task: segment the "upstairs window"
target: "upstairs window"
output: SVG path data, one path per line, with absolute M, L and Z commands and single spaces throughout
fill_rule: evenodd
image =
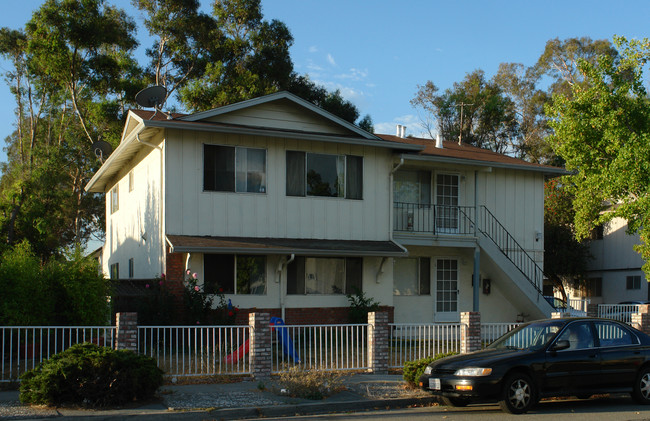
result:
M 112 214 L 119 210 L 119 185 L 115 185 L 115 186 L 111 191 L 110 196 L 111 214 Z
M 266 150 L 253 148 L 212 145 L 204 145 L 204 191 L 266 193 Z
M 286 186 L 286 196 L 310 196 L 333 197 L 352 199 L 363 199 L 363 158 L 359 156 L 308 153 L 297 151 L 287 151 L 286 160 L 287 177 Z
M 641 276 L 636 275 L 638 276 L 627 276 L 626 279 L 626 289 L 631 290 L 636 290 L 641 288 Z

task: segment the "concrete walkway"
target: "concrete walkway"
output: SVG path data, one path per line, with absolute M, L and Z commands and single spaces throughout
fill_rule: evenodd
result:
M 18 391 L 8 391 L 0 392 L 0 420 L 37 420 L 49 418 L 79 420 L 119 420 L 135 417 L 141 419 L 200 420 L 219 419 L 230 420 L 246 418 L 292 416 L 298 414 L 308 415 L 341 412 L 352 412 L 420 405 L 431 405 L 436 401 L 434 397 L 423 391 L 408 389 L 401 375 L 354 374 L 343 378 L 344 389 L 325 399 L 316 401 L 283 395 L 274 380 L 264 382 L 249 380 L 233 383 L 174 385 L 163 386 L 158 393 L 159 398 L 153 401 L 116 409 L 95 410 L 25 406 L 20 404 Z

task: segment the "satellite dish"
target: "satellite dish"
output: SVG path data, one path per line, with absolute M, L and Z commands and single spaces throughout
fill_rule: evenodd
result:
M 144 89 L 137 93 L 135 99 L 137 104 L 141 106 L 146 108 L 159 107 L 163 104 L 166 98 L 167 91 L 165 87 L 159 85 L 155 85 Z
M 165 101 L 167 96 L 167 91 L 165 87 L 158 85 L 154 85 L 146 88 L 137 93 L 135 99 L 136 103 L 141 106 L 147 108 L 154 108 L 155 110 L 154 114 L 150 117 L 150 121 L 154 117 L 159 110 Z M 171 116 L 163 112 L 169 120 Z
M 93 143 L 92 147 L 95 154 L 100 160 L 103 163 L 106 158 L 110 155 L 112 151 L 112 147 L 109 143 L 105 141 L 100 140 Z

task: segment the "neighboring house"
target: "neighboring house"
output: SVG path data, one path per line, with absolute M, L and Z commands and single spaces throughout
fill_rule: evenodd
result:
M 544 179 L 562 173 L 561 169 L 533 164 L 466 145 L 397 136 L 371 134 L 289 93 L 282 92 L 196 114 L 165 117 L 161 112 L 130 110 L 120 144 L 86 186 L 87 191 L 106 194 L 106 239 L 102 258 L 104 272 L 114 278 L 146 278 L 165 273 L 168 281 L 181 285 L 186 269 L 196 273 L 209 294 L 220 289 L 242 310 L 258 309 L 284 317 L 287 323 L 345 322 L 349 305 L 346 295 L 358 288 L 390 310 L 395 322 L 434 322 L 458 321 L 460 311 L 481 310 L 483 321 L 511 321 L 549 316 L 552 309 L 542 296 Z
M 613 220 L 595 229 L 592 233 L 590 241 L 590 253 L 592 257 L 588 262 L 587 279 L 585 283 L 578 288 L 573 288 L 566 291 L 574 298 L 588 298 L 592 304 L 617 304 L 623 302 L 650 300 L 650 290 L 642 269 L 644 262 L 640 254 L 633 249 L 634 245 L 640 244 L 639 234 L 630 235 L 626 234 L 627 224 L 623 218 L 614 218 Z

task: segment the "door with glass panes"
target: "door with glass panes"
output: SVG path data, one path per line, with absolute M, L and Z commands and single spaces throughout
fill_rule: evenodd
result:
M 459 226 L 459 176 L 456 174 L 437 173 L 436 176 L 436 207 L 435 211 L 436 231 L 439 233 L 457 233 Z
M 435 260 L 435 266 L 434 270 L 435 276 L 434 289 L 435 287 L 434 322 L 455 322 L 459 321 L 458 302 L 459 272 L 457 259 L 452 258 L 439 258 Z

